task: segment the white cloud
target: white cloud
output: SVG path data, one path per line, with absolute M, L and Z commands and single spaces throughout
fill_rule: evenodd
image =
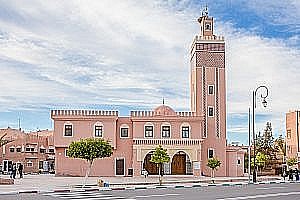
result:
M 19 6 L 19 2 L 3 2 L 0 17 L 0 99 L 2 111 L 14 108 L 36 107 L 53 104 L 58 105 L 64 104 L 78 106 L 88 104 L 105 104 L 149 106 L 154 107 L 161 102 L 162 97 L 166 98 L 167 103 L 177 109 L 189 109 L 189 46 L 199 27 L 196 19 L 199 14 L 189 1 L 171 2 L 159 1 L 149 2 L 128 0 L 116 2 L 110 1 L 37 1 Z M 240 29 L 228 22 L 223 22 L 221 18 L 216 20 L 216 35 L 225 35 L 226 41 L 228 113 L 246 113 L 251 103 L 251 91 L 261 84 L 265 84 L 270 88 L 269 107 L 265 110 L 258 106 L 257 113 L 271 113 L 274 121 L 281 119 L 284 112 L 297 107 L 300 94 L 297 87 L 300 83 L 299 75 L 300 55 L 299 48 L 295 47 L 299 38 L 295 36 L 287 40 L 267 38 L 257 35 L 249 30 Z M 248 7 L 252 7 L 258 13 L 267 12 L 252 4 L 248 3 Z M 233 130 L 244 130 L 239 127 L 233 127 Z M 299 11 L 299 5 L 292 9 Z

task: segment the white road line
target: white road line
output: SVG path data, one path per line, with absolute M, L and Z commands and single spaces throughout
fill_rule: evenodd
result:
M 275 189 L 283 189 L 288 187 L 263 187 L 261 188 L 255 188 L 258 190 L 262 190 Z
M 143 198 L 158 197 L 173 196 L 178 196 L 181 194 L 177 194 L 171 193 L 173 194 L 161 194 L 147 195 L 137 196 L 134 198 Z
M 234 197 L 219 199 L 216 200 L 237 200 L 252 199 L 261 198 L 272 197 L 283 196 L 294 195 L 298 195 L 296 194 L 300 195 L 300 192 L 291 192 L 287 193 L 280 193 L 268 194 L 258 195 L 248 196 Z

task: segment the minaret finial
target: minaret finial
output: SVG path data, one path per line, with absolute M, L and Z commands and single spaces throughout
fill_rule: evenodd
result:
M 163 96 L 162 104 L 164 105 L 164 98 Z
M 208 6 L 207 3 L 203 11 L 202 12 L 202 16 L 208 16 Z

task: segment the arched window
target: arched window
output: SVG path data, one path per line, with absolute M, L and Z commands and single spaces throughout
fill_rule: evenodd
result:
M 154 136 L 154 126 L 151 122 L 147 122 L 144 126 L 144 137 L 147 138 L 153 138 Z
M 94 125 L 94 137 L 101 137 L 102 138 L 103 137 L 104 127 L 102 122 L 96 122 Z

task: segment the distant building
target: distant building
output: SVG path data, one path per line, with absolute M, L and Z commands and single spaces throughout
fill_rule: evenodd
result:
M 53 137 L 53 131 L 44 130 L 35 132 L 26 133 L 17 129 L 6 128 L 8 129 L 0 129 L 0 136 L 6 133 L 5 139 L 12 140 L 14 141 L 7 144 L 0 148 L 0 161 L 1 169 L 4 173 L 8 173 L 8 165 L 12 163 L 23 164 L 24 169 L 24 173 L 54 172 L 55 156 L 55 151 Z
M 200 26 L 200 34 L 195 36 L 190 50 L 191 56 L 190 61 L 191 65 L 190 78 L 191 100 L 191 111 L 181 112 L 176 112 L 170 107 L 163 104 L 150 111 L 132 111 L 129 117 L 119 117 L 117 111 L 83 110 L 51 110 L 51 117 L 54 121 L 54 134 L 56 154 L 56 175 L 84 176 L 87 165 L 84 160 L 68 158 L 65 152 L 71 142 L 82 138 L 95 137 L 103 138 L 110 141 L 114 149 L 112 157 L 103 159 L 97 159 L 91 171 L 91 176 L 140 176 L 143 169 L 147 170 L 150 175 L 158 174 L 157 165 L 149 161 L 156 146 L 161 145 L 166 148 L 171 158 L 170 162 L 163 166 L 165 175 L 210 175 L 212 171 L 206 166 L 209 158 L 216 157 L 222 162 L 221 166 L 216 172 L 216 176 L 243 176 L 243 166 L 244 156 L 239 147 L 226 146 L 226 97 L 225 64 L 225 46 L 224 37 L 213 35 L 214 21 L 206 12 L 198 19 Z
M 300 111 L 293 111 L 286 113 L 286 150 L 287 158 L 296 157 L 298 160 L 299 163 L 300 159 L 300 129 L 299 125 L 300 121 Z

